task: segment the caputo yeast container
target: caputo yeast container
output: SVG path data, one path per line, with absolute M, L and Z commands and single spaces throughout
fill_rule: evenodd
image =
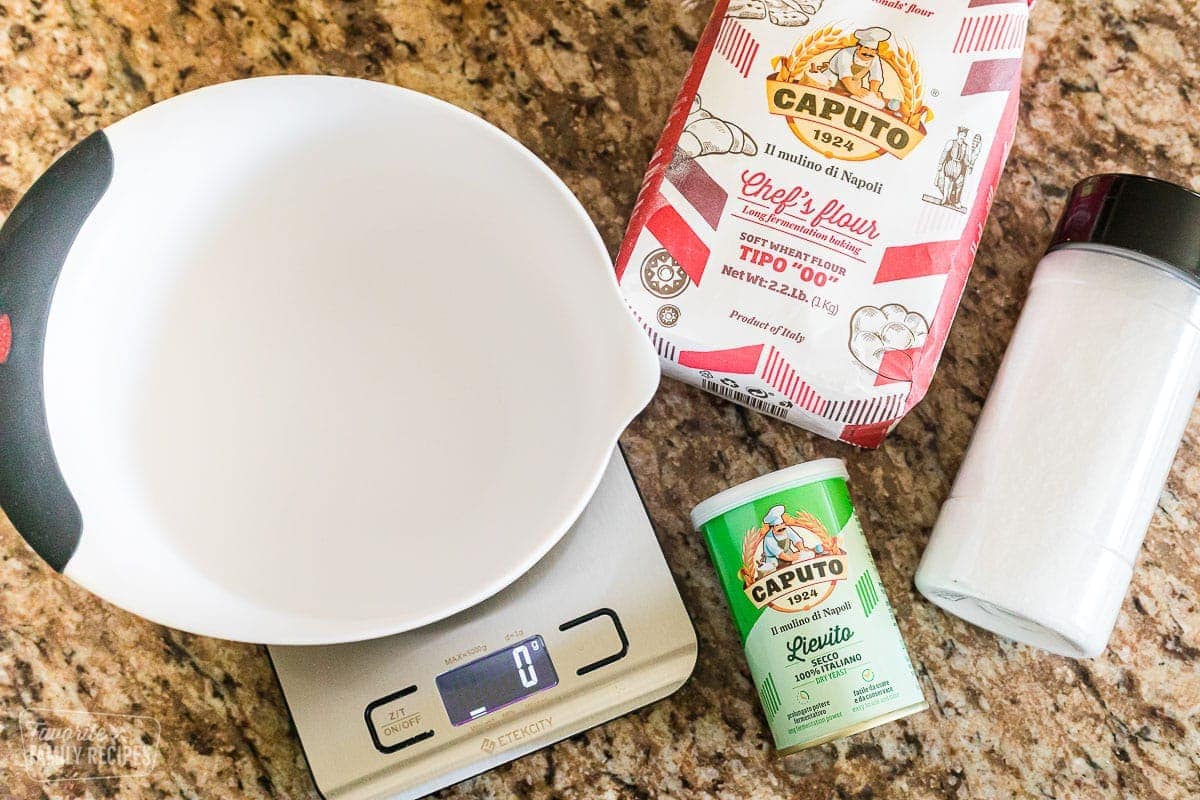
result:
M 727 490 L 697 505 L 691 514 L 694 526 L 704 534 L 712 560 L 720 577 L 776 747 L 784 754 L 816 746 L 925 710 L 927 706 L 865 540 L 849 494 L 847 469 L 841 459 L 822 459 L 771 473 Z

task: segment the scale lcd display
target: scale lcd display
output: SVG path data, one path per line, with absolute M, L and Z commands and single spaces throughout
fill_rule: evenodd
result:
M 539 635 L 524 640 L 503 650 L 492 653 L 435 677 L 437 687 L 452 724 L 456 726 L 463 725 L 521 700 L 533 694 L 557 685 L 558 678 L 543 639 Z

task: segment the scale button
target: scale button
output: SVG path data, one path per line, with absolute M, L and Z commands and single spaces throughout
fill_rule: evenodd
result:
M 611 637 L 604 637 L 609 642 L 598 644 L 580 642 L 579 645 L 589 657 L 594 653 L 595 659 L 577 668 L 575 674 L 582 676 L 620 660 L 628 653 L 629 645 L 627 636 L 616 612 L 608 608 L 601 608 L 563 623 L 559 627 L 560 631 L 565 632 L 596 621 L 593 625 L 588 625 L 587 630 L 589 637 L 595 637 L 597 632 L 595 625 L 609 623 L 616 636 L 616 642 L 611 641 Z
M 433 737 L 435 732 L 430 726 L 426 711 L 422 708 L 416 696 L 417 686 L 413 685 L 369 703 L 364 712 L 366 724 L 375 748 L 382 753 L 392 753 Z

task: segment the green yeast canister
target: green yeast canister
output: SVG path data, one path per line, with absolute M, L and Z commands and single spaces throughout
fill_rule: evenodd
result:
M 728 600 L 776 747 L 784 754 L 815 746 L 924 710 L 927 706 L 849 497 L 847 467 L 840 459 L 823 459 L 780 470 L 732 488 L 699 504 L 692 512 L 693 525 L 703 533 Z

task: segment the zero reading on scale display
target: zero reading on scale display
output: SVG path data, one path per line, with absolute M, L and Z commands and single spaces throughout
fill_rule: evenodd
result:
M 537 692 L 554 687 L 558 684 L 558 678 L 542 637 L 538 635 L 437 676 L 435 681 L 450 720 L 454 726 L 463 725 L 521 700 Z

